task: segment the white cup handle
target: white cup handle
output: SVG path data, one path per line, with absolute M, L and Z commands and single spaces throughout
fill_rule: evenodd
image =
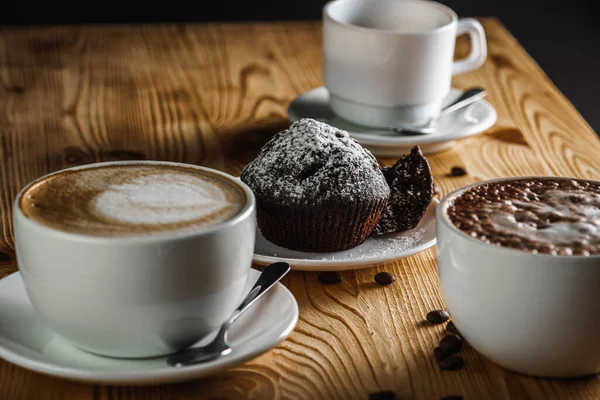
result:
M 469 55 L 465 58 L 457 61 L 453 63 L 452 74 L 453 76 L 474 70 L 480 67 L 485 62 L 487 55 L 487 48 L 485 32 L 480 22 L 472 18 L 463 18 L 458 20 L 457 25 L 456 36 L 463 34 L 468 34 L 471 39 L 471 50 Z

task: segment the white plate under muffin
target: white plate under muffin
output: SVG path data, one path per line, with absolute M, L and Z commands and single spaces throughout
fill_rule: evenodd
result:
M 253 262 L 258 265 L 267 265 L 271 263 L 280 261 L 287 262 L 293 270 L 308 271 L 337 271 L 361 269 L 383 264 L 392 261 L 408 257 L 428 249 L 436 244 L 436 231 L 435 210 L 439 201 L 434 197 L 425 214 L 416 228 L 404 232 L 388 234 L 380 237 L 370 237 L 360 245 L 351 249 L 337 252 L 319 253 L 304 252 L 292 250 L 275 245 L 263 237 L 257 227 L 255 249 Z

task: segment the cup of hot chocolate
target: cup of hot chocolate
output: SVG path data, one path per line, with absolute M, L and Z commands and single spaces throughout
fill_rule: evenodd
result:
M 241 301 L 254 250 L 255 224 L 255 200 L 252 192 L 245 184 L 222 172 L 194 165 L 153 161 L 126 161 L 91 164 L 63 170 L 36 179 L 21 190 L 14 203 L 14 228 L 18 265 L 29 297 L 35 309 L 51 328 L 74 345 L 89 352 L 114 357 L 148 357 L 168 354 L 191 345 L 220 326 Z
M 437 207 L 437 259 L 443 296 L 452 318 L 461 334 L 471 346 L 492 361 L 508 369 L 529 375 L 560 378 L 592 375 L 600 372 L 600 238 L 600 182 L 556 177 L 520 177 L 485 181 L 461 188 L 446 196 Z

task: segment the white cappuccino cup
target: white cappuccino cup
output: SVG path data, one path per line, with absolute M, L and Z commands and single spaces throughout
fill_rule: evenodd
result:
M 104 356 L 124 358 L 139 358 L 166 355 L 188 347 L 220 327 L 241 302 L 254 251 L 255 233 L 255 199 L 251 190 L 242 182 L 223 172 L 195 165 L 157 161 L 124 161 L 92 164 L 61 170 L 34 180 L 19 192 L 14 203 L 14 227 L 18 264 L 29 298 L 40 317 L 59 335 L 80 349 Z M 144 222 L 138 225 L 152 227 L 168 225 L 166 218 L 172 210 L 178 210 L 182 219 L 207 203 L 214 211 L 224 202 L 217 187 L 195 186 L 195 175 L 227 184 L 240 195 L 239 210 L 221 221 L 204 227 L 192 224 L 166 231 L 148 228 L 148 232 L 123 235 L 98 235 L 93 232 L 113 223 L 118 227 L 133 228 L 129 220 L 115 218 L 137 216 Z M 104 172 L 111 184 L 100 194 L 101 174 L 95 175 L 96 180 L 71 178 L 69 198 L 65 202 L 52 200 L 62 195 L 60 190 L 53 189 L 50 182 L 99 169 L 112 172 Z M 90 204 L 91 215 L 83 226 L 88 232 L 74 231 L 73 215 L 85 215 L 77 204 Z M 165 171 L 165 175 L 147 175 L 129 179 L 128 170 L 134 167 L 152 168 Z M 186 180 L 167 196 L 175 168 L 185 171 Z M 111 198 L 112 212 L 103 216 L 98 205 Z M 49 217 L 56 204 L 65 208 L 58 219 Z M 73 214 L 64 202 L 70 203 L 80 214 Z M 48 189 L 35 191 L 36 187 L 48 183 Z
M 437 2 L 425 0 L 335 0 L 326 4 L 323 10 L 323 79 L 330 96 L 330 105 L 333 111 L 341 117 L 353 123 L 373 127 L 388 127 L 396 124 L 415 123 L 434 118 L 439 114 L 444 97 L 450 92 L 452 76 L 477 69 L 484 63 L 487 55 L 486 39 L 483 27 L 477 20 L 469 18 L 459 19 L 453 10 Z M 467 33 L 471 39 L 471 52 L 466 58 L 454 62 L 455 37 Z

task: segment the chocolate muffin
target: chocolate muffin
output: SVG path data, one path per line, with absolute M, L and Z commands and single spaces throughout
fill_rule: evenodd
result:
M 263 146 L 258 156 L 242 170 L 240 179 L 252 189 L 257 201 L 257 222 L 263 236 L 274 244 L 291 249 L 310 252 L 328 252 L 345 250 L 359 245 L 369 237 L 377 224 L 390 196 L 390 189 L 375 157 L 350 137 L 348 133 L 312 119 L 305 118 L 293 123 L 288 129 L 277 134 Z

